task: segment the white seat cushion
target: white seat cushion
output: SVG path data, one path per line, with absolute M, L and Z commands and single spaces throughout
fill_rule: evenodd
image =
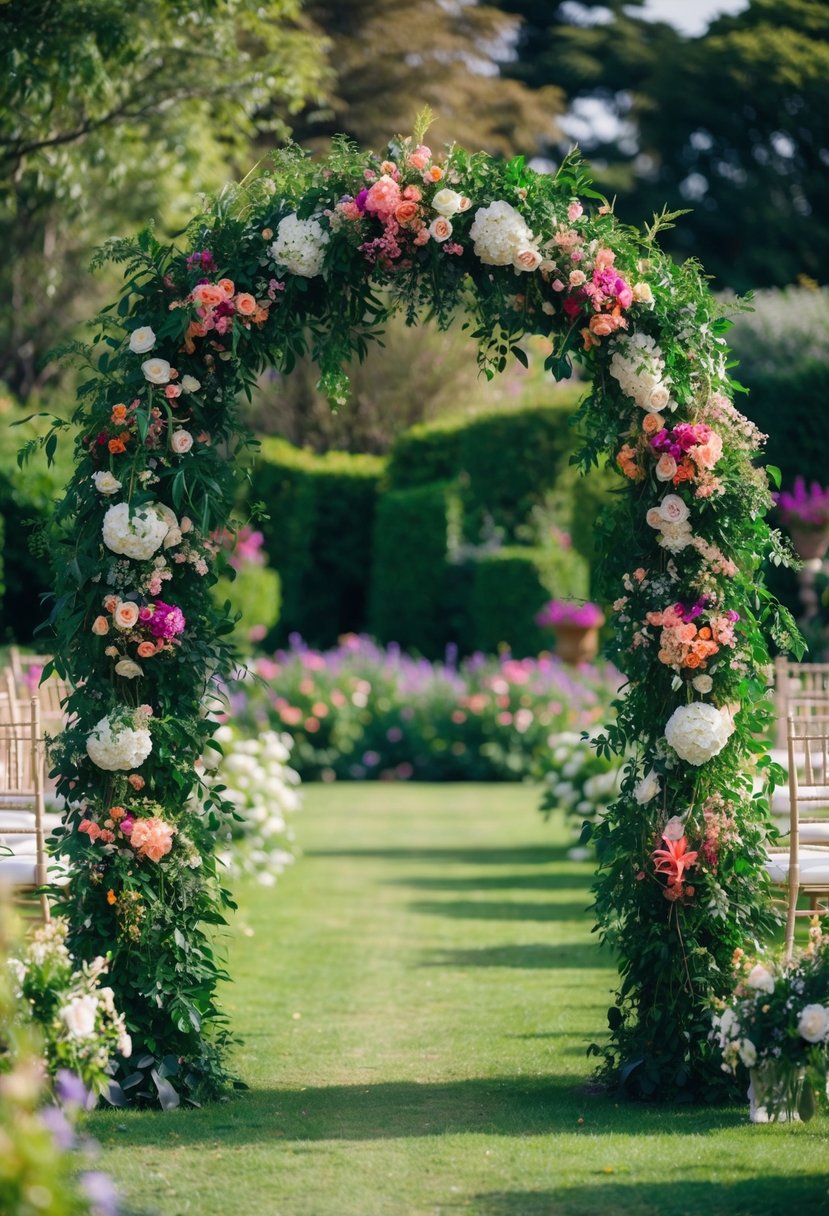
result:
M 825 885 L 829 890 L 829 850 L 811 851 L 805 849 L 800 852 L 800 880 L 802 885 Z M 767 855 L 763 866 L 774 884 L 783 886 L 787 885 L 790 859 L 788 853 Z
M 0 856 L 0 886 L 7 884 L 15 886 L 34 886 L 36 865 L 34 855 L 20 855 L 16 856 Z
M 829 846 L 829 820 L 813 823 L 801 823 L 799 826 L 799 839 L 802 845 L 822 845 Z

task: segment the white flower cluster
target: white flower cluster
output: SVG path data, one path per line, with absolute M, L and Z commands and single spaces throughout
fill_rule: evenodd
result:
M 223 748 L 223 757 L 210 750 L 205 757 L 205 766 L 213 766 L 204 776 L 205 785 L 210 788 L 218 783 L 226 786 L 221 797 L 232 803 L 239 820 L 229 820 L 224 831 L 224 838 L 229 848 L 219 857 L 232 872 L 253 876 L 261 885 L 272 886 L 281 872 L 293 861 L 293 834 L 286 820 L 300 807 L 299 776 L 288 764 L 293 741 L 289 735 L 268 731 L 253 739 L 240 739 L 230 727 L 222 726 L 214 736 Z
M 131 513 L 129 503 L 118 503 L 108 509 L 104 517 L 102 533 L 104 543 L 112 552 L 137 560 L 146 560 L 153 556 L 162 545 L 167 549 L 182 538 L 175 515 L 170 508 L 158 503 L 146 503 Z
M 145 761 L 152 751 L 152 740 L 150 732 L 145 725 L 129 724 L 122 719 L 113 722 L 109 717 L 104 717 L 96 724 L 86 741 L 87 754 L 96 766 L 106 771 L 128 771 L 138 767 Z
M 619 793 L 624 759 L 614 756 L 609 758 L 599 757 L 590 739 L 585 739 L 573 732 L 564 732 L 551 738 L 552 752 L 544 759 L 548 770 L 544 776 L 549 789 L 544 799 L 544 809 L 560 809 L 576 820 L 579 834 L 584 820 L 600 820 Z M 590 850 L 575 847 L 568 855 L 575 861 L 590 856 Z
M 619 335 L 613 342 L 613 353 L 609 366 L 609 371 L 617 381 L 625 395 L 633 399 L 635 403 L 647 412 L 658 413 L 667 408 L 674 409 L 677 403 L 671 401 L 669 386 L 671 381 L 663 376 L 665 365 L 662 351 L 651 336 L 640 332 L 630 335 Z
M 477 210 L 469 232 L 474 244 L 474 253 L 485 265 L 504 266 L 512 265 L 516 271 L 533 271 L 541 264 L 542 256 L 535 242 L 534 236 L 519 212 L 506 201 L 499 200 Z
M 736 1014 L 731 1008 L 726 1008 L 713 1018 L 711 1037 L 716 1041 L 723 1053 L 725 1062 L 724 1067 L 726 1071 L 733 1071 L 738 1057 L 747 1068 L 751 1068 L 757 1063 L 757 1053 L 755 1045 L 752 1040 L 744 1036 Z
M 276 238 L 270 247 L 270 254 L 276 263 L 296 275 L 309 278 L 319 275 L 322 271 L 326 245 L 329 240 L 329 235 L 314 218 L 300 219 L 294 212 L 283 218 L 278 225 Z
M 665 739 L 681 759 L 695 766 L 700 766 L 721 752 L 727 743 L 734 729 L 733 718 L 728 711 L 701 701 L 679 706 L 673 713 L 665 726 Z
M 659 505 L 650 509 L 646 516 L 646 522 L 660 533 L 657 539 L 660 546 L 672 553 L 678 553 L 693 542 L 693 533 L 689 518 L 689 508 L 680 496 L 675 494 L 668 494 L 662 500 Z

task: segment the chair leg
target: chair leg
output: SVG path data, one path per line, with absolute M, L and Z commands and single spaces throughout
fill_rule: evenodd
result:
M 51 910 L 48 895 L 44 892 L 39 896 L 43 920 L 47 925 L 51 920 Z
M 785 959 L 788 963 L 793 956 L 796 915 L 796 909 L 799 890 L 799 872 L 790 870 L 789 878 L 790 882 L 789 889 L 787 915 L 785 934 Z

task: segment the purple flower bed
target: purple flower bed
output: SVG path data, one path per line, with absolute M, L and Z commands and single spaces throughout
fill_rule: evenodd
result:
M 458 664 L 451 653 L 443 663 L 413 658 L 392 644 L 384 648 L 365 636 L 347 635 L 337 647 L 321 652 L 309 648 L 294 634 L 289 648 L 251 664 L 254 675 L 230 689 L 232 722 L 243 730 L 277 729 L 294 737 L 292 761 L 304 780 L 369 779 L 400 780 L 522 780 L 537 771 L 538 763 L 563 731 L 590 729 L 606 720 L 621 678 L 610 664 L 583 665 L 575 670 L 549 654 L 526 660 L 476 654 Z

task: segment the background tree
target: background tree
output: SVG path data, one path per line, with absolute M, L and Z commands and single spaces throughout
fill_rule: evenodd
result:
M 288 135 L 287 118 L 311 97 L 321 96 L 325 77 L 324 44 L 302 28 L 299 0 L 146 0 L 131 6 L 121 0 L 14 0 L 0 5 L 0 242 L 15 253 L 0 266 L 0 377 L 22 398 L 43 379 L 42 356 L 72 325 L 82 275 L 86 295 L 79 312 L 88 314 L 90 306 L 85 272 L 90 250 L 107 236 L 128 231 L 155 215 L 168 228 L 189 219 L 197 191 L 211 189 L 250 166 L 248 147 L 254 134 L 279 139 Z

